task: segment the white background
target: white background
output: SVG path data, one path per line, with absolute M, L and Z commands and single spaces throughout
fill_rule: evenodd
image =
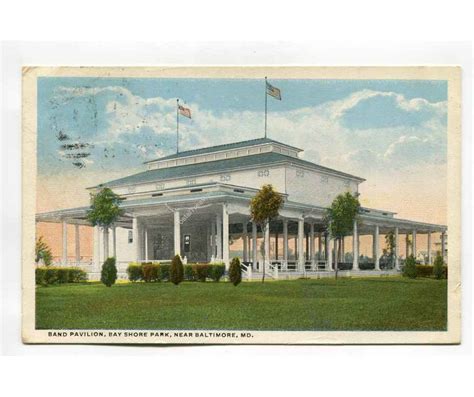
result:
M 3 43 L 1 69 L 1 195 L 2 227 L 0 232 L 1 272 L 1 347 L 3 355 L 23 357 L 1 357 L 0 390 L 6 395 L 75 395 L 112 393 L 123 395 L 186 393 L 213 395 L 365 395 L 472 395 L 472 160 L 472 75 L 471 30 L 473 13 L 467 6 L 469 2 L 357 1 L 304 2 L 300 1 L 189 1 L 161 2 L 157 1 L 105 2 L 83 0 L 75 3 L 64 1 L 17 2 L 0 5 L 0 39 L 11 41 Z M 20 340 L 20 98 L 20 66 L 26 65 L 154 65 L 178 65 L 218 64 L 235 65 L 461 65 L 463 70 L 463 343 L 459 346 L 246 346 L 168 347 L 80 346 L 24 346 Z

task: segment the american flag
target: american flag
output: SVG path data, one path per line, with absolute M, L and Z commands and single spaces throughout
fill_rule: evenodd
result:
M 191 110 L 180 105 L 178 105 L 178 108 L 179 112 L 181 115 L 191 119 Z
M 277 100 L 281 100 L 281 90 L 273 86 L 267 82 L 266 85 L 266 89 L 267 95 L 269 95 L 277 99 Z

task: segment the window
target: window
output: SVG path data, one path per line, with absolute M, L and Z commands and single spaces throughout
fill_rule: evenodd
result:
M 350 186 L 350 181 L 349 180 L 345 180 L 344 182 L 344 186 L 347 188 L 351 187 Z
M 244 193 L 245 191 L 241 189 L 233 189 L 234 192 L 240 193 Z
M 196 180 L 194 179 L 188 179 L 186 182 L 187 186 L 192 186 L 196 184 Z
M 163 196 L 163 193 L 155 193 L 150 196 L 155 197 Z
M 155 185 L 155 189 L 158 190 L 163 190 L 165 187 L 164 183 L 156 183 Z
M 258 177 L 268 177 L 270 173 L 268 169 L 262 169 L 264 170 L 259 170 L 258 173 Z
M 220 181 L 223 182 L 227 182 L 231 180 L 231 176 L 229 174 L 225 174 L 220 176 Z
M 134 231 L 130 230 L 128 232 L 128 243 L 133 243 L 133 232 Z
M 202 192 L 202 188 L 197 188 L 195 189 L 191 189 L 190 191 L 191 193 L 196 192 Z

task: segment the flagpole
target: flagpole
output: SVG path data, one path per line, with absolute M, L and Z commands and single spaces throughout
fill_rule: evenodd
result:
M 267 136 L 267 78 L 265 75 L 265 131 L 265 139 Z
M 177 126 L 176 145 L 177 153 L 179 153 L 179 99 L 177 99 L 176 117 L 177 122 Z

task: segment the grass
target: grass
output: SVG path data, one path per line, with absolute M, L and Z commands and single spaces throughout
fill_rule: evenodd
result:
M 213 283 L 185 282 L 177 286 L 170 283 L 129 283 L 117 284 L 110 288 L 98 283 L 59 285 L 36 288 L 36 328 L 41 329 L 231 329 L 266 330 L 446 330 L 447 320 L 447 280 L 421 279 L 411 280 L 398 278 L 388 278 L 297 280 L 260 283 L 261 282 L 242 283 L 236 287 L 226 282 Z

